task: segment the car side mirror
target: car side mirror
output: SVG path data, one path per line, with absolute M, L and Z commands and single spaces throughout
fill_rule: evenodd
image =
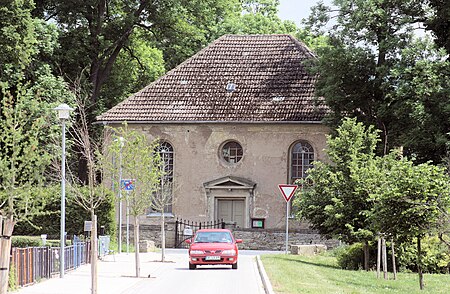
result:
M 190 239 L 188 239 L 184 241 L 188 244 L 191 244 L 192 242 L 192 240 Z
M 241 243 L 244 241 L 241 239 L 236 239 L 236 243 Z

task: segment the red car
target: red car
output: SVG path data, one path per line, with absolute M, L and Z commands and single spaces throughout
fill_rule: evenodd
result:
M 236 244 L 242 243 L 242 239 L 234 239 L 234 238 L 230 230 L 224 229 L 203 229 L 197 231 L 193 239 L 185 240 L 190 245 L 189 252 L 189 269 L 196 269 L 196 265 L 231 265 L 233 270 L 238 268 L 238 248 Z

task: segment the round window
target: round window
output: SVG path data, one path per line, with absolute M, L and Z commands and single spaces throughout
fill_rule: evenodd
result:
M 222 148 L 222 155 L 223 159 L 229 163 L 235 163 L 239 162 L 242 158 L 243 154 L 243 150 L 241 145 L 238 142 L 234 141 L 230 141 L 226 143 L 225 143 Z

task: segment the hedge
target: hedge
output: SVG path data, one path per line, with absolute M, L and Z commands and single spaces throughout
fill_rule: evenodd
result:
M 42 214 L 35 217 L 26 222 L 20 222 L 15 225 L 14 231 L 14 235 L 28 235 L 39 236 L 46 233 L 48 239 L 59 239 L 60 235 L 60 200 L 61 190 L 59 185 L 36 189 L 32 192 L 39 195 L 38 196 L 46 199 L 46 203 L 43 207 Z M 84 221 L 91 220 L 90 213 L 77 204 L 73 199 L 73 194 L 66 190 L 66 209 L 65 226 L 68 238 L 73 235 L 77 235 L 84 234 Z M 116 231 L 115 216 L 115 197 L 111 192 L 107 195 L 107 199 L 97 208 L 96 212 L 98 220 L 98 230 L 101 226 L 105 226 L 105 234 L 114 236 Z M 82 190 L 87 194 L 87 189 Z

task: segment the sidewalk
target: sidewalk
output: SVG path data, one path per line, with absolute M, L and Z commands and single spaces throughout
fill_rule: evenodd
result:
M 165 270 L 172 263 L 164 263 L 158 262 L 161 257 L 160 253 L 140 253 L 141 278 L 135 278 L 135 266 L 133 253 L 128 254 L 124 253 L 120 254 L 106 256 L 104 261 L 98 261 L 98 293 L 119 294 L 131 289 L 144 279 L 148 279 L 149 275 L 155 277 L 157 273 Z M 73 271 L 66 273 L 64 278 L 55 277 L 27 287 L 21 288 L 15 293 L 20 294 L 79 294 L 90 293 L 91 280 L 90 273 L 90 264 L 81 266 L 81 267 Z M 167 259 L 171 261 L 177 261 L 174 259 L 186 259 L 186 256 L 180 255 L 172 255 Z

